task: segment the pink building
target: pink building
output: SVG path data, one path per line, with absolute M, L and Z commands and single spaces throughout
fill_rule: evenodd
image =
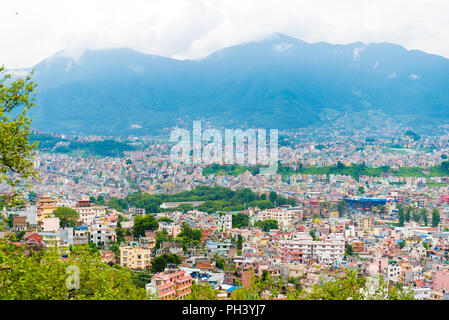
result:
M 445 289 L 447 293 L 448 290 L 449 292 L 449 271 L 444 270 L 437 270 L 434 277 L 433 282 L 433 288 L 434 290 Z
M 45 232 L 56 232 L 59 230 L 60 224 L 59 226 L 60 220 L 60 219 L 56 217 L 53 217 L 49 218 L 44 218 L 42 221 L 42 231 Z
M 191 293 L 192 276 L 186 274 L 186 272 L 177 268 L 167 268 L 164 272 L 158 273 L 153 276 L 151 283 L 146 285 L 146 290 L 157 294 L 157 295 L 160 300 L 183 299 Z

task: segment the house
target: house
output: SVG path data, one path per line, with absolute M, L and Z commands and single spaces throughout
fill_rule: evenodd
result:
M 42 224 L 41 228 L 42 232 L 56 232 L 59 230 L 60 224 L 60 219 L 56 217 L 48 217 L 42 219 Z
M 83 226 L 75 226 L 73 230 L 73 240 L 75 244 L 87 244 L 89 241 L 89 231 L 87 226 L 85 225 L 81 225 Z
M 13 218 L 13 230 L 16 232 L 24 231 L 26 229 L 27 225 L 27 217 L 25 216 L 16 216 L 14 217 Z
M 33 232 L 24 236 L 23 241 L 24 239 L 25 244 L 29 246 L 33 246 L 39 248 L 43 246 L 42 239 L 43 241 L 43 237 L 39 234 L 35 232 Z
M 414 295 L 414 299 L 419 300 L 427 300 L 431 297 L 432 293 L 432 288 L 422 287 L 420 288 L 412 288 L 413 293 Z

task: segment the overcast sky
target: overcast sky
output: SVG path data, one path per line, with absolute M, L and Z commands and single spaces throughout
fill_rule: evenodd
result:
M 0 64 L 8 68 L 30 67 L 58 51 L 66 49 L 75 55 L 85 49 L 128 47 L 144 52 L 183 59 L 204 57 L 214 51 L 228 46 L 262 38 L 276 31 L 310 42 L 326 41 L 331 43 L 370 42 L 391 42 L 403 45 L 408 49 L 417 49 L 444 56 L 449 58 L 449 0 L 310 0 L 306 1 L 296 0 L 204 0 L 87 0 L 3 0 L 0 6 Z

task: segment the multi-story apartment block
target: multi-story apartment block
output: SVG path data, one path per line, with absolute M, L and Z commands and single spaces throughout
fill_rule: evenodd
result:
M 295 212 L 291 210 L 288 210 L 284 208 L 273 208 L 271 209 L 266 209 L 266 210 L 262 212 L 263 216 L 263 220 L 275 220 L 277 221 L 280 228 L 282 229 L 290 225 L 292 221 L 294 218 Z
M 115 231 L 116 227 L 116 223 L 110 222 L 105 218 L 95 218 L 90 226 L 90 241 L 97 244 L 100 243 L 103 245 L 112 242 L 116 242 L 116 233 Z
M 146 284 L 145 289 L 151 294 L 156 295 L 157 298 L 162 300 L 181 299 L 185 299 L 191 292 L 192 277 L 186 273 L 187 272 L 178 268 L 166 268 L 164 272 L 158 273 L 152 277 L 151 283 Z
M 83 223 L 87 225 L 91 225 L 93 222 L 95 218 L 103 216 L 106 212 L 107 207 L 103 206 L 95 206 L 87 199 L 84 198 L 78 202 L 76 207 L 73 208 L 78 212 L 80 219 Z
M 132 243 L 126 244 L 120 246 L 120 262 L 121 266 L 136 270 L 145 270 L 151 266 L 151 256 L 152 250 L 151 248 L 136 242 Z
M 299 233 L 296 238 L 288 240 L 279 240 L 279 253 L 284 263 L 300 262 L 306 259 L 310 259 L 314 258 L 324 262 L 322 263 L 330 263 L 342 260 L 344 256 L 345 245 L 345 241 L 343 237 L 339 235 L 330 235 L 324 240 L 315 241 L 308 235 L 304 233 Z
M 232 227 L 232 214 L 230 213 L 226 213 L 220 216 L 220 225 L 223 230 L 230 230 Z
M 387 267 L 387 280 L 393 282 L 398 282 L 400 278 L 400 272 L 401 270 L 397 263 L 390 263 Z

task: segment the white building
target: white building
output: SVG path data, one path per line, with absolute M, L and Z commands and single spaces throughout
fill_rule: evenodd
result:
M 414 299 L 419 300 L 427 300 L 431 297 L 432 293 L 432 289 L 431 288 L 423 287 L 421 288 L 412 288 L 414 295 Z
M 78 212 L 79 216 L 83 223 L 87 225 L 91 225 L 95 218 L 102 217 L 105 213 L 106 215 L 106 210 L 107 208 L 103 206 L 83 206 L 81 207 L 75 207 L 74 209 Z
M 105 244 L 111 242 L 116 242 L 116 234 L 115 230 L 117 224 L 108 222 L 107 218 L 96 218 L 92 223 L 90 227 L 90 238 L 91 242 L 98 244 L 98 243 Z
M 295 236 L 297 237 L 290 240 L 280 240 L 279 245 L 280 255 L 282 255 L 285 259 L 294 253 L 301 253 L 303 258 L 306 259 L 315 258 L 324 263 L 330 263 L 342 260 L 344 256 L 345 246 L 345 240 L 342 236 L 331 234 L 323 241 L 314 241 L 310 235 L 304 233 L 300 233 Z
M 389 264 L 387 268 L 387 280 L 390 281 L 394 282 L 398 282 L 400 277 L 400 267 L 396 264 Z

